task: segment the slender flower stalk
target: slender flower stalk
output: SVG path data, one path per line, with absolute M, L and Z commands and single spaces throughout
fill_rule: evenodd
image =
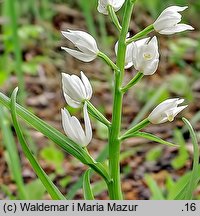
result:
M 64 96 L 67 103 L 72 107 L 76 108 L 80 107 L 85 100 L 90 100 L 90 99 L 92 95 L 92 88 L 90 83 L 88 79 L 84 74 L 85 73 L 81 72 L 81 80 L 78 76 L 74 75 L 71 75 L 63 73 L 62 74 L 62 83 Z
M 131 128 L 124 133 L 120 138 L 120 140 L 123 140 L 127 138 L 127 136 L 131 135 L 129 134 L 135 134 L 133 133 L 137 132 L 150 124 L 150 122 L 148 118 L 147 118 L 143 120 L 136 125 Z
M 87 100 L 86 103 L 87 101 L 88 109 L 89 113 L 95 118 L 101 122 L 109 128 L 110 128 L 111 124 L 99 110 L 95 107 L 94 106 L 91 102 Z
M 143 73 L 139 72 L 138 72 L 128 84 L 122 88 L 121 89 L 122 92 L 125 93 L 127 91 L 138 82 L 141 80 L 144 75 Z
M 153 24 L 146 27 L 146 28 L 136 34 L 132 37 L 128 39 L 126 43 L 129 44 L 144 37 L 153 31 L 154 31 L 154 29 Z
M 155 30 L 161 34 L 168 35 L 175 34 L 173 33 L 181 32 L 187 30 L 191 30 L 195 29 L 191 26 L 186 24 L 179 24 L 179 23 L 181 20 L 181 15 L 179 12 L 183 11 L 189 7 L 170 6 L 164 10 L 153 24 Z
M 105 54 L 101 52 L 99 52 L 98 55 L 98 57 L 102 58 L 114 71 L 118 71 L 119 69 L 115 63 Z
M 90 142 L 92 138 L 92 130 L 90 121 L 89 116 L 87 110 L 87 103 L 85 103 L 84 106 L 83 110 L 84 114 L 85 132 L 84 131 L 79 121 L 76 117 L 70 115 L 70 114 L 66 109 L 62 109 L 61 111 L 62 117 L 62 122 L 64 130 L 67 136 L 72 140 L 83 147 L 87 146 Z
M 81 31 L 75 31 L 70 30 L 66 31 L 62 31 L 62 34 L 76 46 L 80 51 L 71 49 L 66 47 L 60 47 L 74 57 L 80 60 L 85 62 L 89 62 L 95 59 L 97 56 L 99 52 L 95 39 L 92 36 L 85 32 Z

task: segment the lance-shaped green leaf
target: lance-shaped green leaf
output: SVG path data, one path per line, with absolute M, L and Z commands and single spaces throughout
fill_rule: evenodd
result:
M 14 126 L 23 151 L 25 155 L 31 164 L 35 172 L 40 179 L 43 184 L 50 195 L 51 195 L 52 199 L 59 200 L 64 200 L 65 198 L 54 184 L 41 167 L 38 162 L 34 156 L 31 152 L 26 142 L 19 126 L 16 114 L 16 97 L 18 89 L 17 87 L 13 92 L 11 98 L 11 113 Z
M 154 180 L 152 176 L 148 175 L 145 175 L 145 180 L 152 194 L 152 198 L 150 199 L 157 200 L 165 200 L 165 198 L 162 191 L 159 186 L 158 186 L 156 181 Z
M 59 131 L 54 128 L 33 114 L 23 107 L 18 104 L 16 104 L 16 112 L 20 117 L 37 130 L 39 131 L 47 137 L 54 142 L 64 150 L 75 157 L 80 161 L 85 164 L 90 166 L 91 167 L 105 179 L 105 181 L 109 182 L 110 180 L 108 173 L 102 164 L 98 163 L 91 158 L 91 156 L 80 146 L 72 141 L 67 137 Z M 9 109 L 10 109 L 10 99 L 2 93 L 0 93 L 0 103 Z
M 27 196 L 23 179 L 21 167 L 20 160 L 17 148 L 14 137 L 13 132 L 12 134 L 11 124 L 8 118 L 7 112 L 1 107 L 0 108 L 0 120 L 1 118 L 0 126 L 2 130 L 3 142 L 8 153 L 8 164 L 11 170 L 12 176 L 13 174 L 13 179 L 16 183 L 19 194 L 18 198 L 21 199 L 25 200 L 27 197 Z
M 79 180 L 75 183 L 74 183 L 68 192 L 67 197 L 67 199 L 72 200 L 75 196 L 76 192 L 82 187 L 83 183 L 83 176 L 82 174 L 79 178 Z M 106 159 L 108 156 L 108 146 L 109 148 L 108 143 L 100 153 L 96 159 L 96 161 L 101 162 L 105 160 L 106 160 Z
M 84 173 L 83 180 L 83 189 L 84 199 L 87 200 L 94 200 L 94 198 L 92 190 L 90 184 L 90 175 L 91 169 L 89 169 Z
M 158 142 L 158 143 L 174 147 L 179 147 L 179 145 L 174 144 L 170 142 L 164 140 L 152 134 L 144 132 L 136 132 L 132 134 L 128 134 L 127 137 L 127 138 L 130 137 L 141 137 L 147 139 L 151 141 Z
M 192 142 L 194 151 L 193 162 L 193 168 L 191 172 L 187 174 L 187 178 L 185 179 L 184 183 L 174 198 L 174 200 L 183 200 L 183 199 L 187 200 L 192 199 L 193 193 L 196 187 L 198 182 L 200 181 L 200 177 L 199 172 L 200 174 L 199 156 L 199 149 L 197 139 L 194 130 L 189 121 L 185 118 L 181 119 L 183 120 L 187 127 L 189 131 L 192 138 Z
M 189 182 L 185 190 L 185 196 L 184 198 L 188 200 L 193 198 L 193 192 L 195 189 L 199 180 L 199 172 L 198 168 L 199 164 L 199 148 L 196 135 L 192 126 L 189 121 L 185 118 L 182 118 L 182 119 L 188 128 L 189 131 L 192 139 L 193 149 L 193 166 Z
M 190 181 L 192 173 L 192 171 L 189 172 L 180 178 L 171 190 L 169 195 L 168 198 L 168 199 L 173 200 L 171 199 L 176 200 L 181 200 L 188 199 L 184 196 L 186 195 L 186 191 L 188 187 L 188 185 Z M 197 175 L 196 180 L 197 182 L 200 181 L 200 175 Z M 200 165 L 198 165 L 198 169 L 197 174 L 200 173 Z

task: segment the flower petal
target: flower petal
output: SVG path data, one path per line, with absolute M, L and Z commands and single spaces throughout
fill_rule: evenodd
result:
M 144 70 L 141 72 L 145 75 L 153 75 L 156 71 L 158 67 L 159 61 L 159 59 L 156 59 L 148 63 L 144 66 Z
M 76 101 L 72 99 L 65 93 L 64 92 L 64 96 L 66 101 L 68 105 L 74 108 L 79 108 L 81 105 L 81 103 Z
M 81 96 L 81 99 L 85 99 L 87 96 L 86 92 L 85 87 L 81 79 L 76 75 L 71 75 L 71 83 L 73 87 L 74 91 L 76 88 L 77 90 Z
M 193 30 L 195 29 L 191 26 L 186 24 L 177 24 L 177 25 L 170 28 L 165 29 L 159 32 L 161 34 L 165 35 L 169 35 L 180 32 L 188 30 Z
M 62 34 L 73 43 L 74 43 L 76 47 L 77 47 L 82 51 L 87 53 L 89 51 L 94 54 L 98 53 L 99 51 L 97 47 L 97 45 L 95 39 L 89 34 L 83 31 L 78 31 L 68 30 L 68 32 L 66 32 L 62 31 Z
M 85 141 L 84 143 L 85 139 L 85 134 L 81 125 L 78 119 L 74 116 L 73 117 L 72 115 L 71 120 L 70 122 L 73 128 L 75 136 L 76 136 L 76 140 L 79 145 L 84 146 L 85 146 Z
M 84 106 L 83 110 L 84 112 L 84 119 L 85 127 L 86 141 L 87 141 L 86 144 L 89 144 L 90 140 L 91 142 L 92 136 L 92 129 L 88 113 L 87 108 L 87 103 L 85 103 Z
M 66 134 L 69 138 L 75 142 L 77 142 L 75 133 L 74 132 L 73 128 L 70 121 L 71 117 L 68 111 L 69 110 L 63 109 L 61 109 L 62 121 L 63 128 Z
M 86 98 L 89 100 L 91 98 L 92 94 L 92 88 L 90 83 L 88 79 L 81 70 L 81 77 L 83 84 L 85 88 L 86 94 Z
M 83 99 L 83 95 L 79 87 L 77 87 L 77 84 L 72 78 L 69 74 L 62 73 L 62 80 L 63 88 L 63 92 L 70 96 L 73 100 L 78 101 L 82 101 Z
M 75 50 L 64 47 L 62 47 L 60 48 L 64 50 L 74 57 L 80 60 L 85 62 L 89 62 L 95 59 L 96 57 L 96 56 L 94 53 L 93 55 L 80 52 L 80 51 Z

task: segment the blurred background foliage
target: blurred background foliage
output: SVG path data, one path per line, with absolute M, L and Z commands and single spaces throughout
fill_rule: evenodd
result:
M 98 13 L 96 9 L 98 0 L 0 0 L 0 90 L 8 94 L 18 85 L 20 89 L 20 103 L 26 105 L 29 109 L 61 130 L 60 119 L 60 108 L 65 105 L 61 92 L 60 79 L 60 72 L 74 73 L 78 74 L 81 69 L 85 70 L 92 83 L 95 95 L 93 99 L 94 104 L 110 119 L 112 113 L 111 109 L 112 99 L 110 95 L 112 84 L 112 73 L 98 60 L 90 64 L 84 64 L 72 58 L 60 49 L 61 45 L 67 45 L 59 32 L 68 28 L 85 30 L 94 36 L 98 42 L 98 46 L 106 53 L 115 59 L 113 50 L 117 34 L 108 17 Z M 135 8 L 130 26 L 130 33 L 134 34 L 153 22 L 164 9 L 170 5 L 189 6 L 187 10 L 183 12 L 183 22 L 190 24 L 194 27 L 196 31 L 177 34 L 169 37 L 158 35 L 160 48 L 161 59 L 159 69 L 155 76 L 145 78 L 140 84 L 125 97 L 123 127 L 127 127 L 128 123 L 135 124 L 145 117 L 152 108 L 158 103 L 169 97 L 184 97 L 189 107 L 185 114 L 191 121 L 200 136 L 199 130 L 200 110 L 200 21 L 200 1 L 196 0 L 138 0 Z M 190 158 L 191 150 L 191 145 L 187 145 L 185 139 L 189 138 L 188 133 L 181 122 L 177 121 L 173 128 L 175 133 L 170 132 L 171 126 L 161 126 L 159 131 L 153 127 L 148 129 L 167 139 L 172 140 L 182 146 L 179 150 L 169 150 L 155 144 L 137 140 L 126 143 L 122 149 L 122 165 L 124 188 L 127 199 L 162 199 L 166 194 L 170 195 L 177 184 L 181 184 L 187 178 L 184 174 L 190 169 L 191 162 Z M 1 124 L 0 149 L 0 199 L 7 197 L 11 199 L 23 198 L 36 199 L 46 198 L 44 187 L 36 178 L 23 155 L 19 145 L 15 145 L 16 139 L 8 112 L 4 109 L 0 109 Z M 79 178 L 84 168 L 78 162 L 62 152 L 58 148 L 22 123 L 25 135 L 33 151 L 40 161 L 45 170 L 58 185 L 68 198 L 81 198 L 81 193 L 79 189 L 81 185 Z M 106 130 L 99 122 L 93 121 L 94 137 L 90 150 L 96 158 L 106 142 Z M 98 179 L 93 184 L 94 193 L 101 198 L 106 197 L 104 183 Z M 124 78 L 126 82 L 133 76 L 134 71 L 129 70 Z M 80 110 L 69 108 L 71 113 L 81 116 Z M 138 141 L 142 147 L 133 148 Z M 123 9 L 117 14 L 122 17 Z M 154 172 L 153 176 L 147 173 Z M 73 183 L 78 180 L 77 184 Z

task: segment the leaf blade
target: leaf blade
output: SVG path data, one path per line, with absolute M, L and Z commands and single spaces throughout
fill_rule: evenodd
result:
M 30 125 L 50 139 L 64 150 L 75 157 L 83 163 L 89 166 L 93 169 L 103 177 L 107 183 L 110 181 L 110 177 L 108 173 L 103 167 L 100 163 L 95 162 L 91 157 L 82 147 L 75 143 L 59 131 L 36 116 L 23 107 L 16 103 L 16 111 L 17 115 L 18 115 Z M 10 109 L 10 99 L 2 93 L 0 91 L 0 103 L 4 106 Z
M 164 140 L 152 134 L 144 132 L 137 132 L 132 135 L 135 136 L 145 138 L 152 141 L 158 142 L 158 143 L 174 147 L 179 147 L 179 145 L 174 144 Z
M 25 155 L 29 161 L 37 175 L 38 176 L 48 192 L 54 200 L 65 200 L 65 198 L 54 184 L 47 175 L 44 171 L 40 166 L 36 159 L 31 152 L 27 145 L 23 135 L 19 126 L 16 114 L 16 99 L 18 88 L 16 88 L 13 92 L 11 98 L 11 114 L 16 132 L 17 135 L 22 147 L 22 149 Z
M 83 187 L 84 199 L 87 200 L 94 200 L 94 198 L 92 190 L 90 184 L 90 178 L 91 170 L 90 168 L 84 173 L 83 180 Z
M 25 187 L 22 175 L 20 160 L 14 138 L 10 127 L 10 123 L 9 122 L 7 117 L 6 119 L 6 115 L 5 110 L 3 110 L 0 106 L 0 117 L 1 121 L 0 123 L 2 131 L 3 138 L 4 144 L 5 142 L 5 147 L 8 153 L 8 155 L 10 162 L 10 168 L 12 172 L 14 181 L 15 181 L 18 188 L 19 194 L 19 198 L 22 199 L 26 199 L 27 194 L 26 193 Z
M 189 121 L 185 118 L 182 118 L 182 119 L 188 128 L 190 135 L 192 139 L 193 149 L 194 154 L 193 157 L 193 166 L 189 182 L 188 183 L 186 188 L 185 199 L 190 200 L 188 199 L 192 199 L 193 195 L 193 192 L 199 180 L 198 174 L 199 158 L 199 150 L 197 138 L 193 128 Z

